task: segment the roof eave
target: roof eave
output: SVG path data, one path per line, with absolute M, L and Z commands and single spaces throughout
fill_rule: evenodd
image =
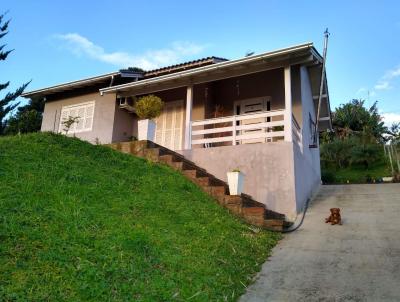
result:
M 44 96 L 53 93 L 57 92 L 59 90 L 78 87 L 81 86 L 85 86 L 89 84 L 93 84 L 93 83 L 106 80 L 115 76 L 119 74 L 119 72 L 113 72 L 111 73 L 105 74 L 80 80 L 73 81 L 41 89 L 30 91 L 22 94 L 21 96 L 26 98 L 30 98 L 38 96 Z
M 147 85 L 153 83 L 165 81 L 200 74 L 215 69 L 219 69 L 242 64 L 251 63 L 249 62 L 275 57 L 291 53 L 294 53 L 302 50 L 309 49 L 318 61 L 322 62 L 322 58 L 318 52 L 314 47 L 312 42 L 302 44 L 293 46 L 257 55 L 252 56 L 229 61 L 222 62 L 209 65 L 190 70 L 184 71 L 143 80 L 136 82 L 128 83 L 106 88 L 99 89 L 100 93 L 103 94 L 115 92 L 128 89 Z

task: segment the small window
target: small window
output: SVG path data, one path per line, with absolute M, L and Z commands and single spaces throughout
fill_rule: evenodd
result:
M 315 125 L 316 125 L 311 115 L 311 113 L 309 113 L 309 123 L 310 131 L 311 141 L 314 141 L 315 137 Z
M 65 133 L 65 126 L 63 123 L 71 117 L 73 118 L 77 118 L 75 123 L 69 129 L 68 133 L 76 133 L 88 131 L 92 130 L 93 123 L 95 102 L 94 101 L 85 103 L 62 107 L 59 128 L 59 132 Z

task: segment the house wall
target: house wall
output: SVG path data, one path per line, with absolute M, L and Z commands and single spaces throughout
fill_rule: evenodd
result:
M 245 174 L 244 193 L 251 195 L 254 199 L 265 204 L 270 209 L 287 215 L 287 219 L 292 220 L 296 217 L 296 203 L 293 144 L 289 142 L 277 142 L 275 143 L 253 144 L 248 144 L 232 146 L 227 146 L 179 151 L 183 155 L 218 178 L 227 181 L 226 173 L 234 169 L 238 168 Z
M 192 111 L 192 120 L 200 119 L 204 119 L 204 112 L 205 108 L 204 101 L 204 87 L 207 85 L 194 85 L 194 96 Z M 171 102 L 180 100 L 184 100 L 183 101 L 184 106 L 186 106 L 186 97 L 187 87 L 180 87 L 180 88 L 162 91 L 151 93 L 161 98 L 163 102 Z
M 235 101 L 264 96 L 271 96 L 271 110 L 284 109 L 285 100 L 284 87 L 284 79 L 283 68 L 271 70 L 233 78 L 217 81 L 212 83 L 212 96 L 211 101 L 214 105 L 210 107 L 213 111 L 216 104 L 222 105 L 226 111 L 226 115 L 233 115 L 233 105 Z
M 302 97 L 301 92 L 300 66 L 292 66 L 291 71 L 292 94 L 292 113 L 299 125 L 302 127 L 303 123 Z
M 115 100 L 114 118 L 114 122 L 112 136 L 112 142 L 119 142 L 128 141 L 132 139 L 132 137 L 137 137 L 137 121 L 138 121 L 137 117 L 134 113 L 130 113 L 129 111 L 119 108 L 118 104 Z
M 116 108 L 115 103 L 116 98 L 115 94 L 109 94 L 102 96 L 97 92 L 82 95 L 46 102 L 44 110 L 41 131 L 59 132 L 63 129 L 59 129 L 60 117 L 62 107 L 91 101 L 95 101 L 95 107 L 92 131 L 76 133 L 75 136 L 93 143 L 98 139 L 100 143 L 105 144 L 112 142 L 113 132 L 113 128 L 115 109 Z M 74 134 L 68 134 L 71 136 Z
M 301 149 L 294 143 L 294 162 L 296 197 L 297 210 L 298 212 L 302 210 L 307 199 L 313 196 L 318 190 L 321 182 L 320 163 L 320 157 L 319 148 L 309 148 L 309 145 L 313 143 L 311 135 L 310 119 L 309 114 L 315 120 L 316 115 L 312 95 L 311 85 L 308 71 L 306 67 L 300 67 L 299 71 L 301 86 L 301 92 L 302 118 L 303 122 L 302 131 L 302 140 L 303 148 Z

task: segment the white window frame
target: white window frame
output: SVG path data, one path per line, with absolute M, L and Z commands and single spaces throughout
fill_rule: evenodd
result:
M 161 114 L 157 119 L 163 118 L 163 125 L 165 125 L 167 116 L 165 115 L 165 111 L 168 106 L 172 106 L 176 105 L 180 106 L 181 110 L 179 114 L 181 114 L 181 121 L 179 125 L 180 129 L 181 130 L 177 132 L 174 130 L 179 129 L 176 123 L 175 125 L 176 120 L 173 120 L 173 122 L 171 126 L 172 134 L 171 132 L 171 137 L 174 141 L 177 135 L 179 144 L 177 148 L 175 148 L 175 141 L 174 142 L 172 146 L 164 146 L 174 151 L 177 150 L 182 150 L 183 144 L 183 140 L 184 124 L 185 114 L 184 101 L 182 100 L 175 100 L 177 101 L 165 102 L 163 110 Z M 159 130 L 156 125 L 156 137 L 155 142 L 161 145 L 164 145 L 165 141 L 165 129 L 163 129 L 163 131 L 161 135 L 161 141 L 157 140 L 157 131 Z M 174 114 L 176 115 L 177 113 L 175 110 Z
M 90 127 L 77 130 L 76 129 L 76 125 L 75 123 L 68 132 L 68 134 L 80 133 L 84 132 L 88 132 L 92 131 L 94 122 L 95 108 L 95 102 L 94 100 L 92 101 L 86 102 L 65 106 L 64 105 L 61 109 L 59 124 L 59 133 L 61 133 L 65 134 L 65 131 L 62 129 L 64 128 L 62 116 L 63 116 L 63 112 L 68 111 L 72 109 L 78 109 L 83 107 L 85 111 L 85 116 L 83 117 L 82 117 L 84 121 L 87 117 L 86 117 L 86 113 L 87 107 L 92 106 L 93 106 L 93 113 L 91 117 L 92 119 L 92 123 L 91 121 Z

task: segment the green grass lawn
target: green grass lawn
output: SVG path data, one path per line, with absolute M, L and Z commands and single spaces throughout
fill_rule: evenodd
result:
M 387 176 L 391 176 L 391 171 L 388 164 L 384 161 L 382 161 L 377 163 L 368 169 L 363 166 L 352 166 L 345 168 L 336 169 L 322 168 L 322 173 L 327 172 L 334 176 L 334 181 L 330 181 L 330 183 L 347 183 L 348 180 L 350 184 L 351 183 L 367 183 L 367 179 L 374 179 L 376 180 L 383 177 Z
M 280 238 L 279 234 L 266 231 L 255 231 L 219 206 L 196 186 L 168 167 L 155 164 L 99 146 L 94 146 L 79 140 L 51 134 L 33 134 L 17 137 L 0 138 L 0 301 L 216 301 L 235 300 L 242 293 Z

